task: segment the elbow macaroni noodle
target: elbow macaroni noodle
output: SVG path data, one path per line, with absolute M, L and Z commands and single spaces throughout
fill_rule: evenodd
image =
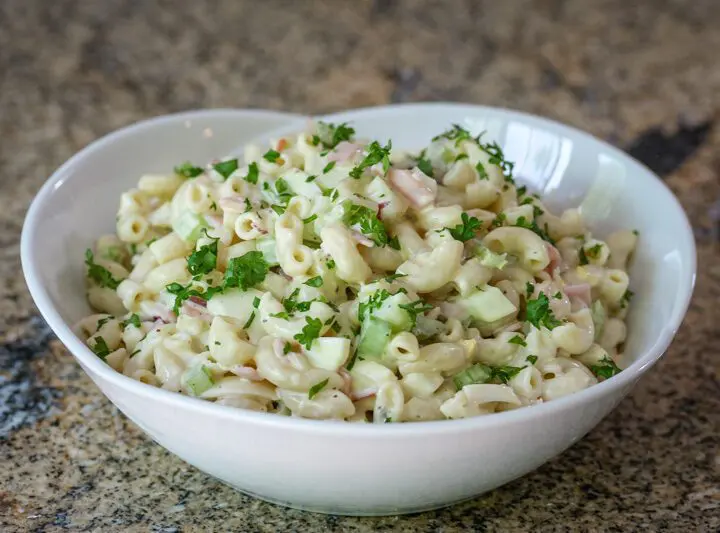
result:
M 495 143 L 486 144 L 458 126 L 436 137 L 415 157 L 395 154 L 389 145 L 355 140 L 350 126 L 319 122 L 298 135 L 279 139 L 265 152 L 258 145 L 246 148 L 244 160 L 231 159 L 200 167 L 185 162 L 170 173 L 141 175 L 136 188 L 120 195 L 116 235 L 102 236 L 86 255 L 89 303 L 97 312 L 77 325 L 88 346 L 113 369 L 144 383 L 233 407 L 306 418 L 385 423 L 465 418 L 533 405 L 579 391 L 616 374 L 626 336 L 625 318 L 631 294 L 627 268 L 638 238 L 632 230 L 615 231 L 604 241 L 590 236 L 576 208 L 552 215 L 535 195 L 513 182 L 511 165 Z

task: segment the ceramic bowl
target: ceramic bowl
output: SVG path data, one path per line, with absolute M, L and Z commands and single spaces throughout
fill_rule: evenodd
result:
M 38 193 L 25 219 L 21 250 L 23 267 L 29 289 L 43 317 L 105 395 L 154 440 L 189 463 L 245 493 L 283 505 L 326 513 L 375 515 L 413 512 L 440 507 L 476 496 L 530 472 L 578 441 L 610 412 L 666 350 L 684 317 L 693 289 L 696 268 L 693 235 L 683 210 L 663 182 L 645 167 L 617 149 L 581 131 L 545 119 L 503 109 L 454 104 L 417 104 L 361 109 L 328 116 L 325 121 L 350 121 L 360 136 L 392 139 L 395 147 L 417 148 L 454 122 L 499 142 L 515 166 L 517 180 L 544 195 L 551 209 L 581 205 L 593 231 L 602 236 L 618 228 L 634 228 L 641 234 L 631 270 L 631 288 L 636 294 L 629 317 L 625 369 L 619 375 L 583 391 L 543 404 L 465 420 L 379 425 L 304 420 L 225 407 L 146 385 L 116 372 L 94 355 L 70 327 L 90 311 L 84 296 L 83 253 L 101 233 L 113 232 L 119 193 L 134 186 L 143 172 L 166 172 L 184 160 L 202 162 L 225 155 L 251 139 L 279 129 L 286 132 L 303 129 L 307 118 L 272 112 L 240 110 L 199 111 L 155 118 L 124 128 L 89 145 L 59 168 Z

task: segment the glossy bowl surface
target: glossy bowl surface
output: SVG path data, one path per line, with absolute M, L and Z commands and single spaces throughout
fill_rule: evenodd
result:
M 321 512 L 344 514 L 398 514 L 446 506 L 492 489 L 533 470 L 577 441 L 607 415 L 666 350 L 685 314 L 693 289 L 696 265 L 693 235 L 683 210 L 666 186 L 648 169 L 619 150 L 587 134 L 552 121 L 508 110 L 458 104 L 416 104 L 362 109 L 327 116 L 325 121 L 350 121 L 360 136 L 392 139 L 395 147 L 417 148 L 454 122 L 499 143 L 514 166 L 518 181 L 543 194 L 552 209 L 581 205 L 593 231 L 602 236 L 620 227 L 640 230 L 640 242 L 631 271 L 631 288 L 636 293 L 629 319 L 626 370 L 613 378 L 574 395 L 532 407 L 464 420 L 376 426 L 296 419 L 225 407 L 151 387 L 115 372 L 92 353 L 70 328 L 90 310 L 85 300 L 82 253 L 100 234 L 112 232 L 120 193 L 134 186 L 143 172 L 166 172 L 183 160 L 202 162 L 225 155 L 254 138 L 303 129 L 308 117 L 266 111 L 207 110 L 160 117 L 134 124 L 90 144 L 58 169 L 38 193 L 24 221 L 21 250 L 23 268 L 29 289 L 42 315 L 92 379 L 114 404 L 158 443 L 191 464 L 246 493 L 284 505 Z

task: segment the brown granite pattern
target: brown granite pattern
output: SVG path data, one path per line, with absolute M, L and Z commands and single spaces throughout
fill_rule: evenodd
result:
M 715 0 L 576 0 L 520 1 L 264 1 L 163 2 L 132 0 L 88 1 L 4 0 L 0 12 L 0 296 L 0 531 L 249 531 L 717 531 L 720 527 L 720 377 L 717 303 L 720 296 L 719 212 L 710 210 L 720 196 L 720 30 L 720 8 Z M 118 127 L 152 115 L 198 107 L 251 106 L 315 113 L 357 106 L 420 100 L 456 100 L 519 108 L 570 123 L 627 148 L 664 173 L 697 228 L 700 266 L 696 294 L 685 323 L 670 351 L 611 416 L 581 442 L 534 473 L 472 501 L 447 509 L 408 517 L 368 518 L 330 517 L 283 509 L 239 494 L 183 463 L 143 436 L 99 392 L 47 330 L 27 294 L 19 269 L 19 229 L 29 200 L 52 170 L 86 143 Z

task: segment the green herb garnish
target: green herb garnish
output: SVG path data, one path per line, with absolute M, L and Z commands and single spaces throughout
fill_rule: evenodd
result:
M 187 269 L 193 276 L 207 274 L 216 268 L 218 249 L 218 239 L 214 239 L 211 243 L 202 246 L 188 257 L 187 262 Z
M 513 336 L 508 342 L 510 343 L 519 345 L 524 347 L 528 345 L 527 344 L 525 340 L 521 337 L 518 335 Z
M 189 179 L 194 178 L 198 176 L 204 172 L 204 169 L 193 165 L 189 162 L 186 162 L 178 166 L 174 167 L 174 172 L 178 175 Z
M 312 386 L 309 391 L 308 396 L 309 399 L 313 399 L 317 394 L 325 388 L 329 381 L 329 378 L 326 378 L 326 379 Z
M 122 280 L 116 280 L 108 269 L 94 262 L 94 256 L 91 250 L 87 248 L 85 255 L 86 258 L 85 263 L 88 268 L 88 277 L 98 284 L 101 287 L 106 287 L 114 290 L 118 287 Z
M 596 365 L 592 365 L 590 368 L 593 373 L 599 378 L 608 379 L 613 376 L 619 373 L 621 370 L 615 363 L 614 361 L 606 356 Z
M 233 288 L 237 287 L 246 290 L 262 282 L 265 278 L 269 270 L 269 266 L 263 256 L 262 252 L 256 251 L 251 251 L 240 257 L 230 259 L 225 273 L 224 284 L 224 288 Z
M 551 330 L 563 323 L 555 318 L 549 306 L 549 300 L 544 293 L 540 293 L 536 299 L 528 300 L 526 306 L 526 320 L 539 329 L 543 326 L 550 330 Z
M 462 242 L 466 242 L 475 236 L 475 231 L 481 228 L 482 224 L 477 218 L 471 217 L 466 213 L 462 213 L 461 217 L 462 223 L 452 228 L 447 228 L 453 237 L 455 239 Z
M 293 337 L 296 340 L 308 350 L 311 348 L 312 343 L 315 339 L 319 338 L 323 325 L 321 320 L 316 318 L 306 317 L 306 324 L 303 328 L 301 333 L 297 334 Z
M 365 158 L 355 167 L 348 174 L 355 179 L 359 179 L 365 169 L 381 162 L 385 173 L 389 170 L 390 164 L 389 156 L 392 145 L 391 141 L 388 141 L 387 145 L 383 148 L 377 141 L 373 141 L 367 148 Z
M 230 159 L 230 160 L 217 163 L 213 165 L 213 169 L 221 175 L 225 179 L 229 178 L 238 168 L 238 159 Z

